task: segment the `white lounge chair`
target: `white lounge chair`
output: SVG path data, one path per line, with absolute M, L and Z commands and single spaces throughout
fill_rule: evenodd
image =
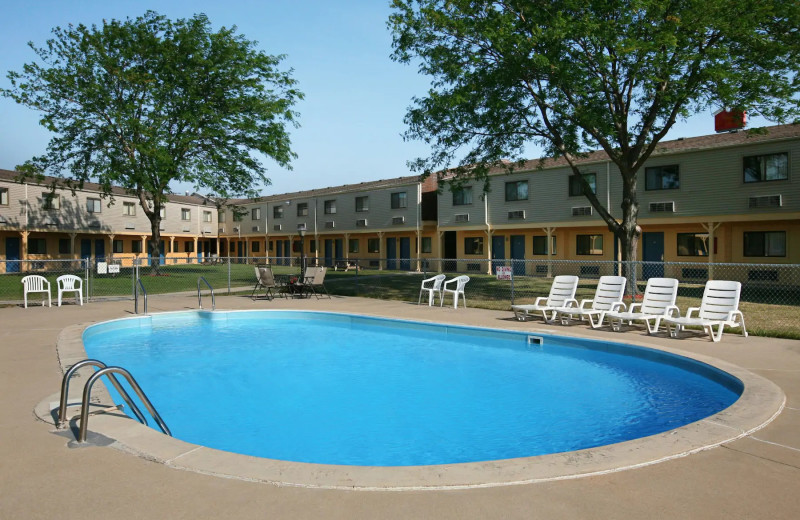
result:
M 257 265 L 255 268 L 256 279 L 257 277 L 256 283 L 251 294 L 251 299 L 255 300 L 259 296 L 255 293 L 260 290 L 265 290 L 264 297 L 268 300 L 274 299 L 274 294 L 271 289 L 276 288 L 276 286 L 274 275 L 270 267 L 266 266 L 257 267 Z
M 741 283 L 736 281 L 710 280 L 706 284 L 699 308 L 689 308 L 685 317 L 663 318 L 668 331 L 673 338 L 677 337 L 679 332 L 686 326 L 699 326 L 703 328 L 713 342 L 718 342 L 722 337 L 724 326 L 735 327 L 740 327 L 742 336 L 748 337 L 743 315 L 738 309 L 741 290 Z M 714 330 L 714 326 L 718 327 L 716 334 Z M 697 311 L 697 317 L 691 316 Z
M 569 275 L 559 275 L 554 278 L 548 296 L 542 296 L 538 297 L 533 304 L 512 305 L 512 309 L 517 320 L 522 321 L 526 321 L 534 316 L 534 313 L 541 312 L 544 320 L 550 323 L 555 317 L 555 312 L 553 312 L 556 308 L 567 306 L 567 300 L 574 300 L 579 280 L 577 276 Z M 552 315 L 548 320 L 547 312 L 552 312 Z
M 601 326 L 607 312 L 612 311 L 624 306 L 622 301 L 626 285 L 626 278 L 621 276 L 602 276 L 599 280 L 593 299 L 581 300 L 579 307 L 575 299 L 569 300 L 566 305 L 554 310 L 561 319 L 561 323 L 566 325 L 577 315 L 582 320 L 588 317 L 592 328 L 597 328 Z M 598 318 L 596 323 L 594 317 Z
M 48 306 L 51 307 L 51 299 L 50 282 L 42 276 L 38 275 L 28 275 L 22 278 L 21 283 L 23 284 L 24 298 L 24 308 L 27 308 L 28 293 L 46 293 Z M 44 297 L 41 304 L 44 306 Z
M 76 299 L 82 307 L 83 303 L 82 298 L 82 280 L 80 277 L 73 275 L 62 275 L 57 278 L 57 287 L 58 291 L 57 295 L 58 305 L 60 307 L 62 303 L 62 297 L 63 293 L 74 293 Z
M 445 282 L 444 283 L 442 289 L 442 294 L 440 298 L 440 307 L 442 307 L 444 299 L 448 293 L 452 295 L 454 303 L 454 308 L 458 307 L 459 296 L 462 297 L 464 304 L 464 308 L 466 308 L 466 299 L 464 291 L 465 286 L 470 280 L 469 276 L 461 275 Z M 455 284 L 455 288 L 447 288 L 450 284 Z
M 660 326 L 661 320 L 667 317 L 676 317 L 680 315 L 679 310 L 675 304 L 679 284 L 678 280 L 671 278 L 649 278 L 647 283 L 644 295 L 641 303 L 632 303 L 627 311 L 608 311 L 606 315 L 614 331 L 620 331 L 623 322 L 627 321 L 629 325 L 634 321 L 644 321 L 648 334 L 656 333 Z
M 442 298 L 442 285 L 447 276 L 443 274 L 440 274 L 423 280 L 421 286 L 418 301 L 418 306 L 421 302 L 423 292 L 428 291 L 428 305 L 431 306 L 435 303 L 435 295 L 438 294 L 441 302 Z M 426 286 L 429 282 L 430 286 Z

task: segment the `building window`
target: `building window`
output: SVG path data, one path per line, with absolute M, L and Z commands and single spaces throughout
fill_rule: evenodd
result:
M 349 239 L 348 248 L 349 253 L 359 253 L 360 241 L 357 239 Z
M 251 243 L 251 252 L 254 253 L 259 253 L 260 251 L 260 242 L 256 241 Z
M 251 211 L 251 220 L 256 221 L 260 220 L 261 218 L 261 208 L 253 208 Z
M 424 253 L 432 253 L 432 238 L 430 237 L 422 237 L 421 240 L 421 252 Z
M 743 160 L 744 181 L 745 183 L 788 179 L 788 153 L 779 153 L 775 154 L 770 154 L 744 157 Z
M 132 243 L 132 253 L 141 253 L 142 251 L 142 242 L 138 240 L 133 240 Z
M 212 221 L 212 212 L 210 211 L 203 211 L 203 222 L 207 223 L 211 223 Z
M 452 201 L 453 206 L 467 205 L 471 205 L 473 202 L 473 192 L 471 186 L 465 186 L 460 188 L 453 190 L 452 195 L 453 196 Z
M 580 178 L 573 175 L 569 176 L 569 196 L 580 196 L 584 195 L 583 185 Z M 582 177 L 590 187 L 592 193 L 596 193 L 596 173 L 587 173 L 582 175 Z
M 218 223 L 220 223 L 221 224 L 226 222 L 226 213 L 223 211 L 218 211 Z
M 71 248 L 71 240 L 67 238 L 63 238 L 59 239 L 59 254 L 70 254 L 72 253 Z
M 335 214 L 336 212 L 336 201 L 334 200 L 327 200 L 325 201 L 324 202 L 324 214 Z
M 88 198 L 87 201 L 87 211 L 90 213 L 101 213 L 101 203 L 100 199 L 96 198 Z
M 464 240 L 464 251 L 465 255 L 479 255 L 483 254 L 483 237 L 466 237 Z
M 273 206 L 273 218 L 276 219 L 282 219 L 283 217 L 284 212 L 284 208 L 285 207 L 276 205 L 277 206 Z
M 136 208 L 135 203 L 131 202 L 123 202 L 123 215 L 128 216 L 135 216 L 136 212 Z
M 56 210 L 60 209 L 60 195 L 49 192 L 42 193 L 43 205 L 43 210 Z
M 308 216 L 308 203 L 298 203 L 297 206 L 297 216 L 301 217 L 304 216 Z
M 390 194 L 391 209 L 398 209 L 407 208 L 407 192 L 396 192 Z
M 380 240 L 377 238 L 369 238 L 368 241 L 368 253 L 379 253 L 380 251 Z
M 112 249 L 113 253 L 122 253 L 124 252 L 123 245 L 123 241 L 121 240 L 113 240 L 112 245 Z
M 183 252 L 189 253 L 193 253 L 194 251 L 194 242 L 192 241 L 186 241 L 185 244 L 185 251 Z
M 680 187 L 679 176 L 679 165 L 664 165 L 666 166 L 647 167 L 645 170 L 645 190 L 664 190 L 677 189 Z
M 233 222 L 242 222 L 243 220 L 244 215 L 246 212 L 246 210 L 233 209 L 232 212 L 233 218 Z
M 505 182 L 505 200 L 508 201 L 528 200 L 528 181 L 517 181 L 513 182 Z
M 3 206 L 9 205 L 9 192 L 8 188 L 0 188 L 0 205 L 5 205 Z
M 309 241 L 309 252 L 312 253 L 316 253 L 317 249 L 316 248 L 316 241 L 312 239 L 312 240 Z
M 576 255 L 603 255 L 603 235 L 576 235 Z
M 355 198 L 355 212 L 365 212 L 369 210 L 369 196 L 360 196 Z
M 708 233 L 677 233 L 677 252 L 678 256 L 708 256 L 709 246 L 709 237 Z
M 46 240 L 43 238 L 29 238 L 28 243 L 28 254 L 46 254 Z
M 746 257 L 786 257 L 786 231 L 771 231 L 769 232 L 744 232 L 744 250 L 743 255 Z
M 541 255 L 556 254 L 556 236 L 551 236 L 552 242 L 552 253 L 549 253 L 547 245 L 547 236 L 533 236 L 533 249 L 532 251 L 534 255 Z
M 187 221 L 191 219 L 191 213 L 190 209 L 185 208 L 181 208 L 181 219 L 185 221 Z

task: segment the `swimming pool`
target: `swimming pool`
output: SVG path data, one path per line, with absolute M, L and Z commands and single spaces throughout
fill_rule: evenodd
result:
M 88 356 L 131 369 L 178 439 L 223 450 L 282 460 L 350 465 L 407 466 L 506 459 L 591 448 L 664 432 L 717 413 L 735 401 L 743 389 L 739 380 L 714 367 L 658 351 L 597 341 L 549 336 L 531 339 L 528 334 L 326 313 L 287 311 L 173 313 L 110 322 L 87 328 L 83 337 Z

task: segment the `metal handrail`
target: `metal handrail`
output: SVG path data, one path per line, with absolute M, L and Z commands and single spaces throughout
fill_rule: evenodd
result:
M 197 286 L 198 302 L 200 309 L 202 308 L 201 281 L 205 283 L 208 287 L 210 291 L 212 300 L 212 310 L 215 310 L 215 298 L 214 291 L 209 282 L 205 278 L 201 276 L 198 280 Z
M 131 374 L 126 370 L 120 367 L 113 366 L 109 367 L 108 366 L 97 371 L 89 378 L 84 387 L 82 400 L 80 422 L 80 428 L 77 442 L 82 443 L 86 442 L 88 432 L 89 402 L 91 394 L 91 390 L 95 382 L 104 375 L 117 373 L 123 375 L 126 379 L 157 424 L 163 433 L 172 436 L 171 432 Z
M 62 380 L 60 402 L 57 427 L 60 429 L 66 427 L 67 423 L 66 415 L 69 385 L 70 380 L 76 371 L 85 366 L 94 366 L 102 369 L 108 366 L 99 360 L 90 359 L 86 359 L 75 364 L 67 370 Z M 142 424 L 147 424 L 145 417 L 113 374 L 109 374 L 109 379 L 117 391 L 129 406 L 132 412 Z
M 143 311 L 146 316 L 147 312 L 147 292 L 140 278 L 137 278 L 136 282 L 137 282 L 134 286 L 135 308 L 135 314 L 138 314 L 138 303 L 139 289 L 140 287 L 143 294 Z

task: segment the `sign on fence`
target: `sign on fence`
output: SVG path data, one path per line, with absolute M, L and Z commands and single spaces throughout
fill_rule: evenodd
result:
M 109 264 L 107 268 L 109 274 L 118 274 L 120 271 L 120 265 L 118 264 Z
M 108 264 L 105 262 L 97 262 L 97 268 L 96 266 L 97 274 L 107 274 L 108 270 Z
M 508 266 L 496 266 L 496 274 L 497 280 L 512 280 L 512 268 Z

